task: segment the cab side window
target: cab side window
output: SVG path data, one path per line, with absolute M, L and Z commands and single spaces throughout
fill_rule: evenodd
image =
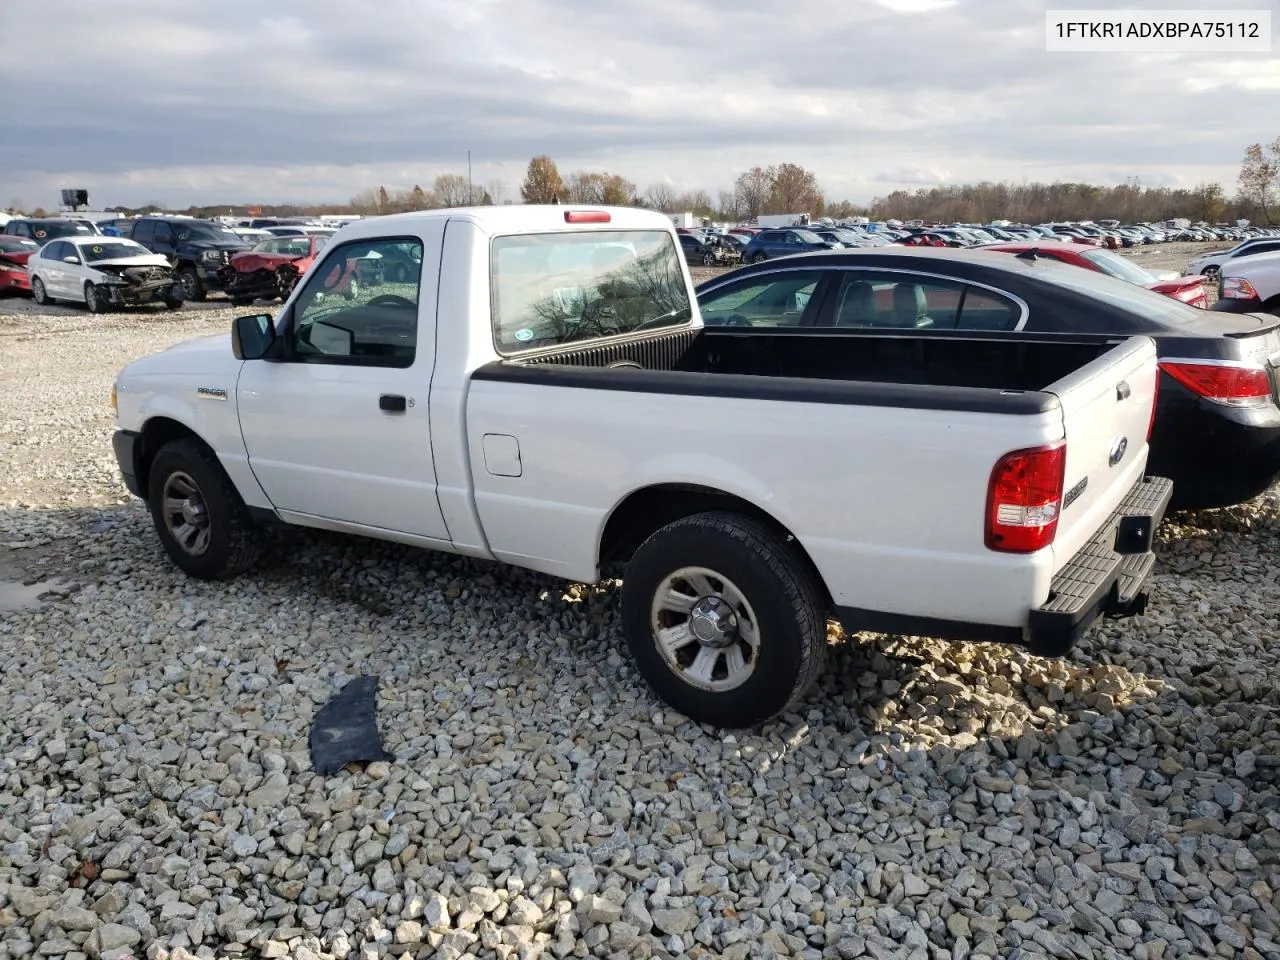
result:
M 420 280 L 423 255 L 423 243 L 414 237 L 352 241 L 333 247 L 309 276 L 292 309 L 292 317 L 285 334 L 287 358 L 292 361 L 362 366 L 411 367 L 416 355 Z

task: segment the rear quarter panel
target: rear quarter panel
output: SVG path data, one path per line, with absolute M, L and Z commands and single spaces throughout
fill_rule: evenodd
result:
M 600 537 L 611 512 L 630 492 L 656 484 L 689 483 L 712 487 L 748 500 L 787 527 L 809 553 L 838 605 L 919 616 L 1021 627 L 1030 609 L 1047 599 L 1054 551 L 1018 556 L 988 551 L 983 543 L 986 499 L 992 466 L 1007 451 L 1061 438 L 1062 414 L 1009 415 L 552 387 L 481 379 L 471 383 L 466 405 L 466 432 L 476 509 L 495 558 L 576 580 L 596 580 Z M 483 459 L 483 437 L 490 432 L 518 437 L 522 467 L 520 477 L 491 476 Z

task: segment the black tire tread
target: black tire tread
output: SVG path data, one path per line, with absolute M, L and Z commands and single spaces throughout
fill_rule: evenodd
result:
M 781 537 L 776 529 L 752 517 L 728 511 L 715 511 L 688 515 L 659 529 L 641 544 L 637 553 L 671 533 L 690 528 L 723 535 L 739 542 L 746 553 L 766 566 L 769 572 L 781 585 L 785 602 L 795 617 L 803 639 L 800 667 L 793 685 L 782 707 L 754 722 L 764 722 L 797 706 L 816 684 L 826 664 L 826 603 L 822 589 L 804 557 Z M 627 602 L 625 572 L 623 604 Z
M 248 512 L 237 490 L 212 450 L 202 442 L 191 438 L 183 438 L 166 443 L 157 454 L 152 466 L 167 452 L 198 460 L 208 468 L 215 489 L 206 493 L 206 503 L 209 499 L 208 493 L 214 493 L 227 504 L 227 521 L 230 542 L 226 558 L 219 569 L 206 575 L 189 574 L 203 579 L 224 580 L 233 578 L 249 570 L 260 558 L 264 546 L 260 529 Z M 151 493 L 151 478 L 148 478 L 148 493 Z M 153 516 L 156 507 L 152 504 Z

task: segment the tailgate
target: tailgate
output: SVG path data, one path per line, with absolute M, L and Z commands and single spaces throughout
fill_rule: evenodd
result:
M 1135 482 L 1144 474 L 1147 457 L 1147 441 L 1157 386 L 1157 355 L 1154 341 L 1146 337 L 1132 337 L 1075 372 L 1044 389 L 1058 397 L 1061 404 L 1066 442 L 1066 457 L 1063 503 L 1054 544 L 1055 570 L 1067 562 L 1107 520 Z

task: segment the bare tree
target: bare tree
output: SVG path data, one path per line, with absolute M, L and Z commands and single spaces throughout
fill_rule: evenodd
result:
M 582 171 L 575 171 L 567 176 L 565 180 L 566 196 L 570 202 L 579 203 L 602 203 L 603 181 L 603 175 Z
M 651 185 L 647 188 L 643 196 L 644 205 L 649 209 L 665 213 L 671 213 L 682 212 L 676 207 L 677 197 L 676 192 L 672 186 L 666 183 L 659 182 Z
M 1280 136 L 1266 147 L 1258 142 L 1247 147 L 1238 178 L 1238 185 L 1241 198 L 1257 209 L 1265 223 L 1271 224 L 1271 208 L 1276 201 L 1277 184 L 1280 180 Z
M 727 191 L 723 190 L 719 192 L 716 214 L 719 218 L 730 221 L 736 221 L 742 219 L 742 207 L 739 199 L 735 191 Z
M 434 179 L 433 190 L 438 205 L 442 207 L 461 207 L 469 204 L 469 184 L 467 178 L 460 174 L 441 174 Z
M 489 197 L 492 204 L 497 205 L 503 204 L 506 200 L 507 196 L 507 188 L 505 182 L 499 178 L 488 181 L 483 190 Z
M 735 182 L 735 194 L 743 214 L 747 218 L 754 218 L 764 211 L 772 189 L 772 168 L 767 169 L 756 166 L 739 175 Z

